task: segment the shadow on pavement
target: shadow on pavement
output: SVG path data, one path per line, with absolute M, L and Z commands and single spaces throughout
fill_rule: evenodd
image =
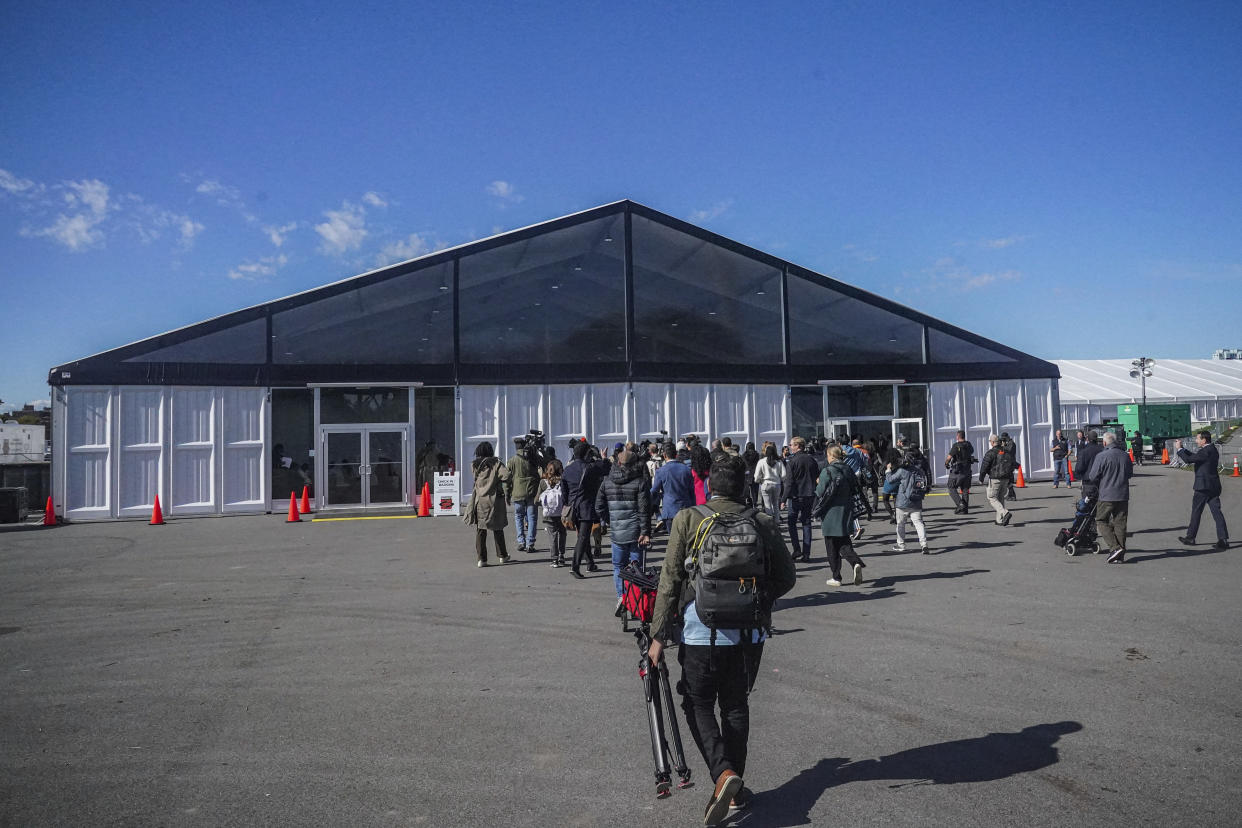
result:
M 837 757 L 823 759 L 775 789 L 756 793 L 750 810 L 732 819 L 726 824 L 757 828 L 811 824 L 810 812 L 829 788 L 857 781 L 892 781 L 891 789 L 916 785 L 972 783 L 993 781 L 1046 768 L 1060 761 L 1056 742 L 1064 735 L 1082 730 L 1084 725 L 1074 720 L 1030 726 L 1018 732 L 990 733 L 984 736 L 923 746 L 873 759 L 851 761 Z
M 844 586 L 829 588 L 833 591 L 811 593 L 790 598 L 785 596 L 776 602 L 776 609 L 783 610 L 797 608 L 819 606 L 900 596 L 907 593 L 889 588 L 872 590 L 865 592 L 847 591 L 853 589 L 853 585 L 848 583 Z M 868 586 L 865 580 L 863 586 Z
M 1215 548 L 1209 543 L 1198 548 L 1184 547 L 1166 550 L 1152 554 L 1133 555 L 1127 550 L 1126 563 L 1138 563 L 1156 560 L 1164 558 L 1179 558 L 1194 557 L 1211 554 L 1217 554 L 1228 550 L 1220 550 Z
M 866 585 L 878 588 L 886 588 L 902 582 L 930 579 L 938 579 L 957 578 L 975 574 L 990 573 L 990 569 L 971 569 L 955 572 L 932 572 L 914 575 L 886 576 L 878 578 Z

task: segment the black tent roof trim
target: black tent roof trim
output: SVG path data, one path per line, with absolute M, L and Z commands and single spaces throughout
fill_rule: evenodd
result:
M 49 373 L 49 385 L 200 385 L 291 386 L 327 382 L 392 383 L 419 382 L 428 385 L 643 381 L 687 381 L 806 385 L 822 380 L 848 381 L 899 378 L 912 382 L 1060 377 L 1058 366 L 884 298 L 629 200 L 622 200 L 435 252 L 190 325 L 54 367 Z M 458 267 L 462 258 L 618 214 L 624 218 L 626 331 L 624 360 L 608 362 L 474 364 L 461 362 Z M 642 218 L 780 271 L 785 358 L 778 364 L 715 364 L 699 361 L 635 361 L 633 217 Z M 452 265 L 453 331 L 453 361 L 436 364 L 404 363 L 283 364 L 272 359 L 272 315 L 341 294 L 446 264 Z M 923 327 L 922 360 L 852 364 L 826 359 L 820 363 L 791 361 L 789 284 L 799 282 L 823 288 Z M 266 329 L 264 354 L 254 348 L 253 361 L 126 361 L 249 324 Z M 986 361 L 934 362 L 933 338 L 990 354 Z

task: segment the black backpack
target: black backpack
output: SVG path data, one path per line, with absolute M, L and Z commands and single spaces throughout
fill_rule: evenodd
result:
M 699 522 L 685 563 L 697 615 L 711 631 L 713 643 L 717 629 L 757 630 L 765 627 L 772 602 L 768 595 L 768 583 L 770 568 L 767 550 L 755 520 L 758 510 L 750 508 L 738 513 L 717 513 L 707 506 L 693 507 L 703 519 Z
M 1012 443 L 999 448 L 996 456 L 989 470 L 989 476 L 993 479 L 1002 479 L 1011 478 L 1016 465 L 1015 453 L 1011 449 Z

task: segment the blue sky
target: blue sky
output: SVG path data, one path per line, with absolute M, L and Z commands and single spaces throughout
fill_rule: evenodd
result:
M 1216 348 L 1242 346 L 1237 317 L 1242 251 L 1242 3 L 983 3 L 548 4 L 70 3 L 6 4 L 0 15 L 0 281 L 5 298 L 0 398 L 16 404 L 47 398 L 46 371 L 55 364 L 436 249 L 627 197 L 1045 358 L 1206 357 Z

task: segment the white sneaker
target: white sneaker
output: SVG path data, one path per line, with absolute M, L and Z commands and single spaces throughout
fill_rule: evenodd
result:
M 861 585 L 863 582 L 863 566 L 861 563 L 853 564 L 853 571 L 854 577 L 853 582 L 855 586 Z
M 890 552 L 903 553 L 905 552 L 905 547 L 901 545 L 895 545 L 889 549 Z
M 829 578 L 826 582 L 827 585 L 833 587 L 838 587 L 842 585 L 840 580 L 833 578 Z

